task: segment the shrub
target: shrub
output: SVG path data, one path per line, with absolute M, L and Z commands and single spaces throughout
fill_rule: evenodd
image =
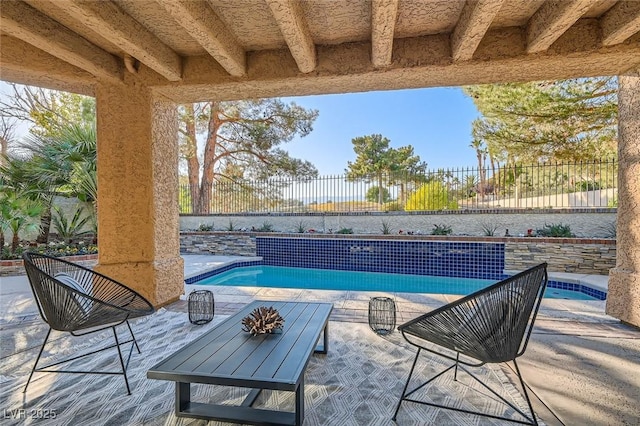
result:
M 434 227 L 431 232 L 431 235 L 449 235 L 452 233 L 452 229 L 450 226 L 441 224 L 434 224 Z
M 70 222 L 60 207 L 54 206 L 53 209 L 55 213 L 52 217 L 52 223 L 57 232 L 59 238 L 70 244 L 73 240 L 81 236 L 89 234 L 90 231 L 81 229 L 88 224 L 91 218 L 90 215 L 82 217 L 84 210 L 83 206 L 78 206 Z
M 545 224 L 543 228 L 536 230 L 536 235 L 544 237 L 573 237 L 576 236 L 572 233 L 569 225 L 557 224 Z
M 336 231 L 336 234 L 353 234 L 353 232 L 352 228 L 341 228 L 340 230 Z
M 306 230 L 307 223 L 301 220 L 300 220 L 296 226 L 296 230 L 294 230 L 298 233 L 304 233 Z
M 258 232 L 273 232 L 273 226 L 272 224 L 268 222 L 264 222 L 262 226 L 259 228 L 255 230 Z
M 236 230 L 234 222 L 231 220 L 230 219 L 227 227 L 226 230 L 229 231 L 234 231 Z
M 389 223 L 385 221 L 382 221 L 381 233 L 386 235 L 391 234 L 392 229 Z
M 493 223 L 488 223 L 486 222 L 481 224 L 484 236 L 494 236 L 497 229 L 498 229 L 498 225 L 497 225 Z
M 436 181 L 425 183 L 413 193 L 409 198 L 404 208 L 407 211 L 438 210 L 443 210 L 447 209 L 454 210 L 458 209 L 457 201 L 452 197 L 447 189 L 442 182 Z
M 398 201 L 392 201 L 387 203 L 386 203 L 382 206 L 382 210 L 385 211 L 403 211 L 404 207 L 402 203 Z
M 391 195 L 388 189 L 384 187 L 380 188 L 377 186 L 373 186 L 367 190 L 365 197 L 366 200 L 370 202 L 378 203 L 380 199 L 379 197 L 381 196 L 382 203 L 386 203 L 392 201 Z
M 203 232 L 209 232 L 213 230 L 213 223 L 210 225 L 204 224 L 200 224 L 198 228 L 198 231 Z

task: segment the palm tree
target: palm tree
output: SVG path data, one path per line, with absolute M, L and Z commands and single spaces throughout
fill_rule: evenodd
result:
M 19 234 L 22 232 L 31 232 L 38 229 L 37 219 L 40 215 L 42 211 L 42 206 L 36 201 L 5 186 L 0 196 L 0 233 L 2 237 L 0 242 L 4 248 L 4 233 L 9 229 L 12 233 L 11 253 L 15 252 L 19 244 Z
M 82 200 L 95 203 L 97 191 L 96 180 L 96 132 L 94 124 L 71 124 L 62 128 L 53 136 L 30 136 L 21 144 L 22 158 L 12 158 L 2 172 L 9 176 L 14 185 L 24 187 L 26 181 L 29 187 L 26 192 L 34 199 L 39 200 L 43 206 L 40 231 L 37 241 L 41 243 L 47 243 L 51 224 L 51 209 L 54 196 L 75 196 Z

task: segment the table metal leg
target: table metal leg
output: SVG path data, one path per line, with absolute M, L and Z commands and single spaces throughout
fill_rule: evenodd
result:
M 327 323 L 323 330 L 323 345 L 321 346 L 317 346 L 313 353 L 316 353 L 327 354 L 329 345 L 329 333 L 328 326 L 329 328 L 329 324 L 327 321 Z
M 175 393 L 176 397 L 176 414 L 180 413 L 186 410 L 190 403 L 190 383 L 176 382 L 176 389 Z
M 304 417 L 304 379 L 303 379 L 296 390 L 295 413 L 295 424 L 299 426 L 303 425 Z

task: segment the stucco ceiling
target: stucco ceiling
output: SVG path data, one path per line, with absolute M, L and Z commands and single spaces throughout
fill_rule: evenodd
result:
M 0 10 L 0 79 L 91 94 L 98 83 L 117 84 L 134 79 L 180 103 L 215 98 L 224 99 L 359 91 L 618 74 L 640 66 L 640 1 L 592 0 L 243 0 L 121 0 L 105 1 L 59 0 L 2 0 Z

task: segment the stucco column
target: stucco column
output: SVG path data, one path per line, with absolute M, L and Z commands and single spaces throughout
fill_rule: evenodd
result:
M 640 327 L 640 71 L 620 77 L 618 96 L 619 109 L 618 154 L 619 158 L 618 189 L 617 241 L 616 267 L 609 272 L 609 288 L 606 307 L 606 313 L 627 323 Z
M 102 85 L 97 89 L 98 217 L 98 234 L 99 254 L 97 270 L 122 282 L 138 291 L 156 306 L 167 304 L 178 299 L 184 288 L 183 261 L 179 253 L 178 174 L 178 129 L 176 108 L 174 104 L 156 96 L 134 76 L 127 75 L 125 85 Z

